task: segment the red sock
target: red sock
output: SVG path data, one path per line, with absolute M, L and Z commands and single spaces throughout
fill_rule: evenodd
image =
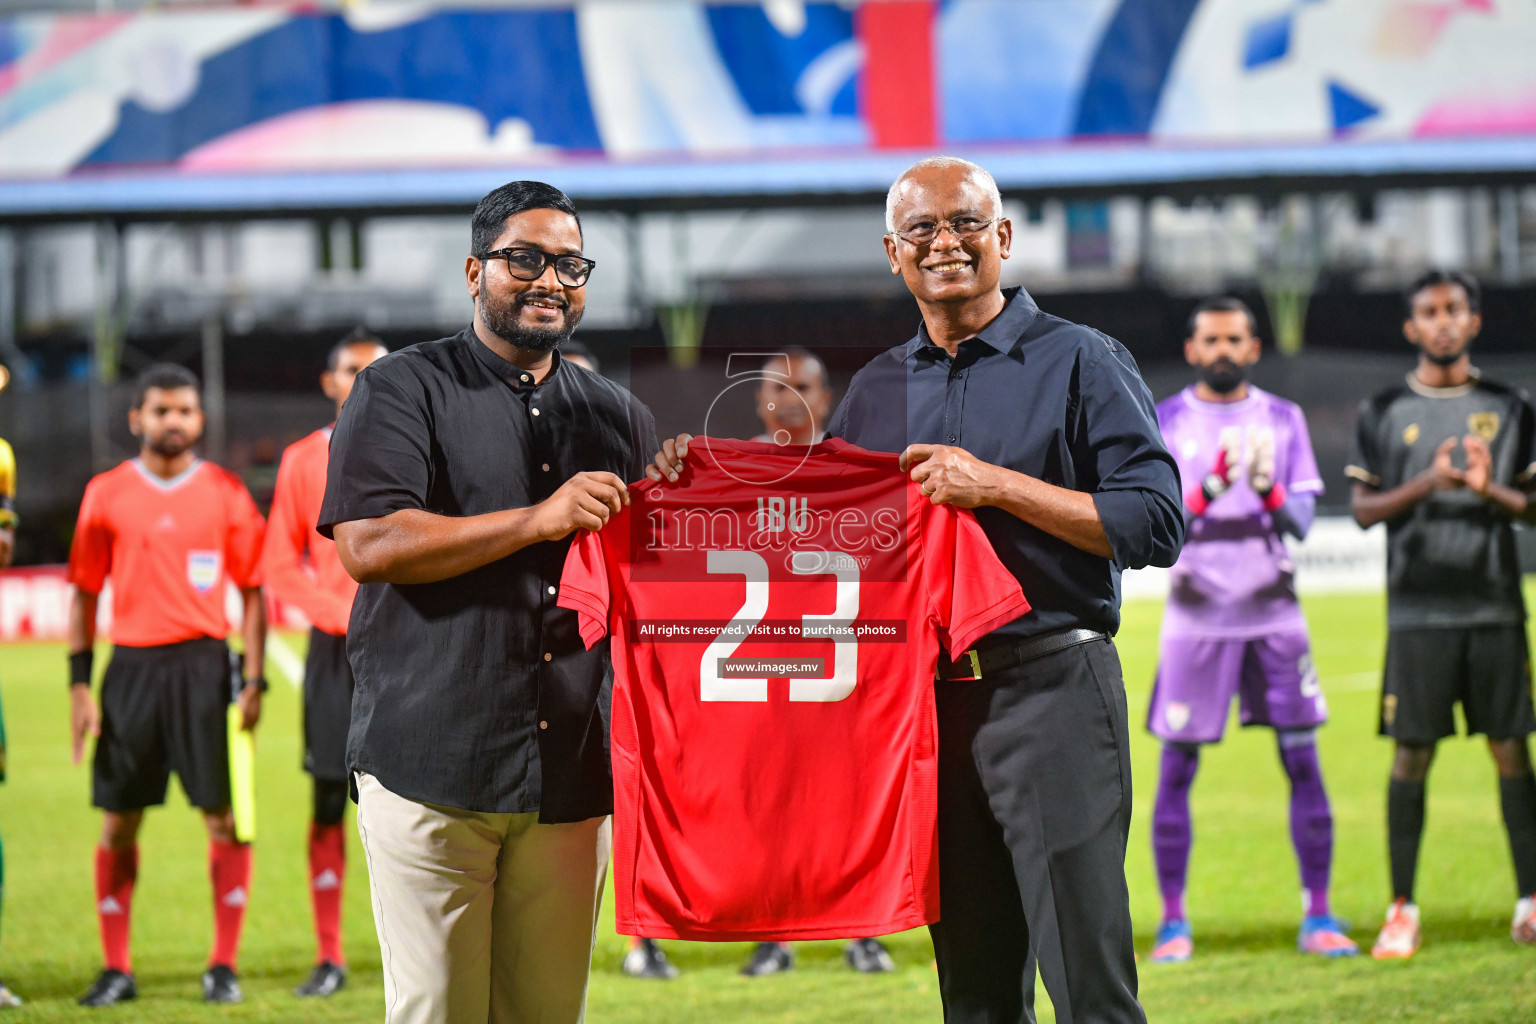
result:
M 209 963 L 235 968 L 245 912 L 248 902 L 252 865 L 251 848 L 248 844 L 210 840 L 209 862 L 214 898 L 215 939 Z
M 132 973 L 129 943 L 131 900 L 138 870 L 138 851 L 136 845 L 123 850 L 113 850 L 97 847 L 95 854 L 95 886 L 100 934 L 106 968 Z
M 317 963 L 329 962 L 341 966 L 346 964 L 342 953 L 341 928 L 342 887 L 345 867 L 345 837 L 342 824 L 311 823 L 309 843 L 309 872 L 311 896 L 317 942 Z

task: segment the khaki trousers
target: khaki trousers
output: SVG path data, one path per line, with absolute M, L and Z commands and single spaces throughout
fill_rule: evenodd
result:
M 569 824 L 539 824 L 535 813 L 479 813 L 410 801 L 387 790 L 372 776 L 359 773 L 357 822 L 366 857 L 383 967 L 387 1024 L 579 1024 L 583 1019 L 596 921 L 609 855 L 611 828 L 607 816 Z

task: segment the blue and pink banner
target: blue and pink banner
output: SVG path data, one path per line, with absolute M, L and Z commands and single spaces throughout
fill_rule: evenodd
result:
M 1292 173 L 1319 161 L 1357 169 L 1456 169 L 1457 162 L 1536 167 L 1536 4 L 1526 0 L 890 0 L 846 3 L 589 0 L 579 3 L 458 8 L 425 2 L 355 3 L 339 14 L 271 4 L 93 15 L 26 14 L 0 19 L 0 214 L 68 207 L 75 193 L 152 208 L 243 180 L 247 199 L 296 204 L 357 188 L 420 203 L 523 169 L 569 169 L 580 193 L 641 196 L 688 190 L 768 191 L 864 190 L 914 149 L 992 153 L 1018 185 L 1087 180 L 1113 172 L 1170 177 L 1201 171 L 1188 154 L 1213 154 L 1215 173 Z

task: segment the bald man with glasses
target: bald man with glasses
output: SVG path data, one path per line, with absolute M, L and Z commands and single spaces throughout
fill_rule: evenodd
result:
M 941 921 L 931 926 L 948 1024 L 999 1024 L 1032 1020 L 1037 964 L 1060 1021 L 1087 1024 L 1141 1024 L 1124 863 L 1131 811 L 1128 723 L 1121 667 L 1111 638 L 1119 625 L 1119 576 L 1122 569 L 1174 563 L 1185 533 L 1178 471 L 1160 436 L 1151 395 L 1127 349 L 1098 331 L 1047 315 L 1024 290 L 1003 292 L 999 279 L 1013 239 L 996 184 L 984 168 L 942 156 L 918 162 L 899 177 L 888 194 L 885 248 L 891 272 L 902 277 L 922 311 L 918 335 L 878 356 L 856 374 L 826 433 L 871 450 L 902 453 L 901 464 L 931 501 L 970 509 L 1033 607 L 976 643 L 940 659 L 937 686 Z M 681 469 L 688 437 L 666 441 L 648 472 L 667 479 Z

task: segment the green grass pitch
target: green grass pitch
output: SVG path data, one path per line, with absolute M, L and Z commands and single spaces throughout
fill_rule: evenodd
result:
M 1300 908 L 1296 866 L 1289 846 L 1284 779 L 1267 730 L 1233 731 L 1205 756 L 1194 792 L 1196 837 L 1188 903 L 1198 950 L 1190 965 L 1142 967 L 1142 996 L 1153 1022 L 1506 1022 L 1536 1020 L 1536 950 L 1518 949 L 1507 937 L 1514 892 L 1491 761 L 1480 741 L 1445 743 L 1433 773 L 1419 893 L 1426 945 L 1409 963 L 1317 962 L 1293 951 Z M 362 860 L 352 832 L 345 923 L 353 983 L 331 1001 L 299 1003 L 288 993 L 307 973 L 314 951 L 303 871 L 309 784 L 299 768 L 299 707 L 295 692 L 275 670 L 258 741 L 259 823 L 253 891 L 241 966 L 247 1001 L 238 1007 L 204 1008 L 198 983 L 211 931 L 204 834 L 179 792 L 146 819 L 132 935 L 141 999 L 100 1018 L 125 1021 L 379 1021 L 382 1017 L 382 987 Z M 0 1013 L 0 1021 L 35 1022 L 95 1019 L 73 1003 L 100 966 L 90 872 L 98 819 L 89 806 L 87 769 L 69 765 L 63 648 L 43 644 L 0 647 L 0 672 L 9 742 L 9 781 L 0 791 L 0 830 L 5 842 L 7 888 L 0 942 L 0 976 L 28 1001 L 25 1008 Z M 889 940 L 900 970 L 888 976 L 859 977 L 842 966 L 840 943 L 801 943 L 795 973 L 754 981 L 735 975 L 747 946 L 666 943 L 683 976 L 673 983 L 639 982 L 618 974 L 624 941 L 613 933 L 610 901 L 594 959 L 588 1018 L 594 1022 L 792 1022 L 939 1021 L 940 1004 L 926 931 L 911 932 Z M 1375 687 L 1383 646 L 1383 603 L 1380 598 L 1328 597 L 1307 602 L 1316 656 L 1334 717 L 1320 740 L 1336 818 L 1335 907 L 1368 947 L 1387 901 L 1384 813 L 1389 744 L 1374 737 Z M 1127 866 L 1139 949 L 1145 957 L 1159 911 L 1148 833 L 1157 749 L 1142 729 L 1155 653 L 1158 606 L 1128 605 L 1119 644 L 1130 694 L 1137 803 Z

